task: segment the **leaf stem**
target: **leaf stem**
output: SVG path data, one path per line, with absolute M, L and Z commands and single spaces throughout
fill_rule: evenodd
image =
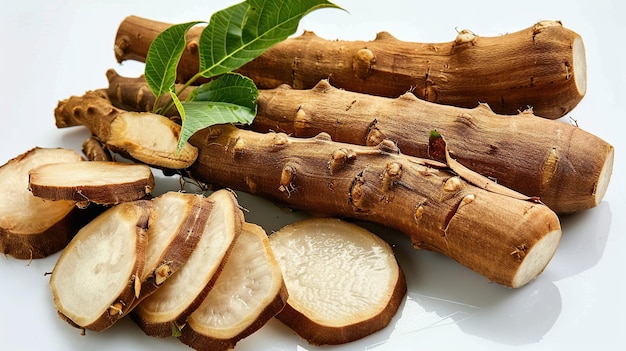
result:
M 178 97 L 197 80 L 202 77 L 202 73 L 198 73 L 193 76 L 179 89 L 175 93 Z M 173 107 L 175 103 L 173 99 L 170 99 L 170 100 L 167 105 L 163 108 L 163 114 L 164 114 Z

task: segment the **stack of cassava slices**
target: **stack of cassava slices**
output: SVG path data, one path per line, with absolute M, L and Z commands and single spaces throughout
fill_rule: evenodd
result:
M 516 289 L 535 279 L 551 261 L 562 235 L 557 213 L 578 212 L 598 205 L 607 189 L 613 165 L 613 146 L 573 125 L 557 121 L 580 101 L 586 90 L 584 52 L 581 38 L 557 22 L 545 21 L 525 30 L 496 38 L 482 38 L 463 30 L 453 42 L 434 45 L 404 43 L 383 32 L 372 43 L 327 42 L 309 33 L 276 46 L 240 70 L 260 85 L 258 117 L 249 129 L 220 125 L 202 130 L 175 152 L 181 130 L 177 116 L 170 118 L 148 112 L 159 101 L 146 87 L 145 78 L 124 78 L 109 70 L 109 87 L 59 102 L 54 114 L 58 128 L 85 125 L 94 136 L 83 145 L 88 161 L 72 150 L 35 148 L 0 166 L 0 252 L 22 259 L 45 257 L 63 249 L 50 277 L 51 296 L 61 318 L 81 330 L 105 331 L 127 315 L 149 336 L 176 338 L 198 350 L 227 350 L 275 317 L 312 344 L 339 344 L 362 338 L 389 325 L 407 291 L 405 277 L 389 245 L 369 231 L 337 217 L 374 222 L 408 234 L 415 248 L 441 252 L 496 283 Z M 262 227 L 247 222 L 232 190 L 249 192 L 322 217 L 293 223 L 268 236 Z M 130 16 L 121 24 L 115 46 L 119 61 L 145 58 L 151 39 L 170 25 Z M 219 189 L 208 196 L 171 191 L 152 197 L 155 181 L 150 167 L 182 174 Z M 180 70 L 196 69 L 198 27 L 193 28 Z M 494 113 L 514 113 L 524 103 L 550 114 L 543 119 L 530 110 L 506 117 Z M 398 50 L 399 45 L 419 47 L 419 57 L 396 59 L 418 50 Z M 111 162 L 111 152 L 126 157 L 131 163 Z M 515 61 L 519 69 L 493 70 Z M 342 90 L 321 79 L 331 76 Z M 415 62 L 403 74 L 402 62 Z M 520 56 L 513 61 L 505 48 Z M 503 56 L 508 63 L 494 63 Z M 469 90 L 479 95 L 463 96 Z
M 262 227 L 244 221 L 244 215 L 232 191 L 217 190 L 209 196 L 170 191 L 151 199 L 155 178 L 147 165 L 106 161 L 85 161 L 74 150 L 36 148 L 11 160 L 0 168 L 0 174 L 15 181 L 0 184 L 0 192 L 13 200 L 11 211 L 2 208 L 2 251 L 19 258 L 35 258 L 44 257 L 64 248 L 50 276 L 50 286 L 54 303 L 60 317 L 71 325 L 84 330 L 103 331 L 128 314 L 146 334 L 162 338 L 176 336 L 184 343 L 198 350 L 227 350 L 233 348 L 238 341 L 254 332 L 275 316 L 313 344 L 338 344 L 361 338 L 385 327 L 396 312 L 406 292 L 406 282 L 389 245 L 373 234 L 356 225 L 334 219 L 318 219 L 295 223 L 274 234 L 271 243 Z

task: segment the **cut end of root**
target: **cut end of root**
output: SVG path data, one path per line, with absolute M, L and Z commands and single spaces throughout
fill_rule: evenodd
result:
M 600 203 L 604 196 L 608 188 L 612 172 L 614 161 L 614 149 L 611 147 L 607 156 L 604 164 L 600 173 L 596 187 L 595 196 L 595 204 L 596 206 Z
M 587 78 L 586 74 L 587 68 L 586 61 L 586 57 L 584 44 L 582 38 L 576 37 L 573 42 L 573 61 L 574 79 L 578 92 L 580 96 L 584 96 L 586 92 L 587 86 Z
M 559 244 L 562 233 L 560 228 L 550 232 L 538 241 L 533 246 L 525 255 L 523 261 L 519 267 L 513 279 L 511 286 L 513 288 L 518 288 L 528 283 L 540 274 L 545 268 L 554 255 Z

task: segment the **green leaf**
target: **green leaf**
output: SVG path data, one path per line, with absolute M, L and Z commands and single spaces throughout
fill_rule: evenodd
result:
M 242 124 L 250 124 L 256 115 L 258 91 L 255 85 L 251 79 L 236 73 L 227 73 L 197 88 L 191 93 L 186 101 L 180 102 L 181 107 L 175 102 L 181 114 L 182 122 L 182 131 L 179 139 L 178 150 L 180 150 L 186 141 L 196 132 L 212 125 L 229 123 Z
M 182 334 L 181 328 L 174 322 L 171 326 L 172 336 L 177 338 L 181 336 Z
M 199 51 L 200 63 L 199 72 L 203 77 L 210 78 L 236 69 L 251 61 L 275 44 L 279 43 L 296 32 L 300 20 L 311 11 L 322 8 L 340 8 L 325 0 L 249 0 L 215 13 L 201 35 L 199 43 Z
M 156 37 L 151 44 L 146 57 L 146 62 L 144 70 L 144 74 L 148 85 L 153 93 L 157 98 L 168 92 L 173 90 L 175 85 L 177 67 L 184 50 L 186 43 L 186 34 L 189 29 L 195 25 L 203 22 L 195 21 L 186 23 L 174 25 L 165 30 Z

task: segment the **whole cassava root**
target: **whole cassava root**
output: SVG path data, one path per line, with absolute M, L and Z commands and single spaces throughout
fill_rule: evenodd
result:
M 284 85 L 275 89 L 259 90 L 258 112 L 250 128 L 260 132 L 277 131 L 300 137 L 311 137 L 326 131 L 334 141 L 363 145 L 375 145 L 386 139 L 393 140 L 404 154 L 429 159 L 429 132 L 434 129 L 444 136 L 453 157 L 462 164 L 471 169 L 525 195 L 537 197 L 557 213 L 571 213 L 594 207 L 601 201 L 608 187 L 613 166 L 614 148 L 607 142 L 571 124 L 539 118 L 528 111 L 512 116 L 496 115 L 485 103 L 471 109 L 448 106 L 427 102 L 407 93 L 394 99 L 347 91 L 333 87 L 324 79 L 311 90 L 291 89 Z M 107 75 L 109 80 L 108 95 L 112 102 L 129 109 L 146 111 L 153 107 L 154 99 L 143 78 L 128 78 L 119 76 L 114 70 L 108 70 Z
M 512 116 L 497 115 L 485 104 L 469 109 L 434 104 L 416 98 L 413 94 L 407 93 L 396 99 L 377 97 L 346 91 L 332 87 L 327 81 L 322 81 L 308 91 L 281 88 L 263 91 L 259 95 L 259 111 L 251 128 L 260 132 L 275 130 L 302 137 L 310 137 L 322 132 L 328 132 L 333 140 L 364 145 L 376 145 L 384 139 L 394 140 L 403 153 L 424 158 L 429 157 L 428 135 L 433 128 L 445 137 L 452 156 L 467 167 L 525 195 L 537 197 L 557 213 L 571 213 L 595 207 L 602 199 L 608 187 L 613 166 L 614 150 L 612 146 L 598 137 L 571 124 L 537 117 L 529 111 Z
M 318 37 L 311 32 L 305 32 L 302 36 L 288 39 L 274 46 L 258 58 L 242 67 L 239 72 L 253 79 L 259 88 L 274 88 L 284 83 L 300 89 L 312 87 L 322 79 L 329 79 L 332 84 L 342 89 L 390 97 L 397 97 L 408 91 L 425 100 L 442 104 L 471 108 L 480 103 L 488 103 L 495 112 L 502 114 L 515 114 L 530 107 L 538 116 L 554 119 L 564 116 L 578 104 L 586 92 L 586 61 L 583 40 L 578 34 L 566 28 L 559 21 L 541 21 L 529 28 L 495 37 L 482 37 L 466 30 L 460 31 L 454 41 L 443 43 L 416 43 L 400 41 L 385 32 L 379 33 L 374 41 L 330 41 Z M 118 61 L 131 60 L 144 61 L 151 41 L 171 25 L 130 15 L 121 22 L 115 40 L 115 52 Z M 196 73 L 199 68 L 197 50 L 201 27 L 194 27 L 189 31 L 186 49 L 178 70 L 179 80 L 185 82 Z
M 524 201 L 489 192 L 468 183 L 445 169 L 439 169 L 439 164 L 432 166 L 430 161 L 400 154 L 394 143 L 385 141 L 374 147 L 362 146 L 333 142 L 328 135 L 323 133 L 313 138 L 295 138 L 279 133 L 262 134 L 225 125 L 208 128 L 194 135 L 191 142 L 201 150 L 197 160 L 189 170 L 192 177 L 203 182 L 237 189 L 275 200 L 311 213 L 332 216 L 342 216 L 379 223 L 403 232 L 410 237 L 416 249 L 426 249 L 441 252 L 495 282 L 510 287 L 523 286 L 543 271 L 557 248 L 561 235 L 560 223 L 556 215 L 547 206 L 529 201 Z

